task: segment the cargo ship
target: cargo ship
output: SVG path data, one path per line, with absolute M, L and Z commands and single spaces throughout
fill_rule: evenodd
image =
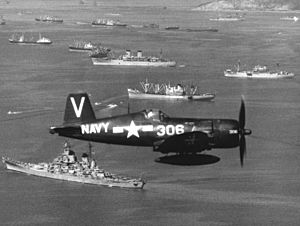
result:
M 228 77 L 243 78 L 256 78 L 271 79 L 286 78 L 290 78 L 294 77 L 294 73 L 292 73 L 285 71 L 280 71 L 278 70 L 274 71 L 270 71 L 267 67 L 267 66 L 256 65 L 252 70 L 242 71 L 240 71 L 240 65 L 238 62 L 238 64 L 235 71 L 231 69 L 226 69 L 224 72 L 224 76 Z
M 245 19 L 245 18 L 239 15 L 233 16 L 234 15 L 230 15 L 223 17 L 219 16 L 215 18 L 211 18 L 208 20 L 213 21 L 226 21 L 231 22 L 240 21 L 244 21 Z
M 2 161 L 7 169 L 10 170 L 41 177 L 74 182 L 112 187 L 141 189 L 145 186 L 145 181 L 141 179 L 134 179 L 126 177 L 120 176 L 115 175 L 101 169 L 99 167 L 94 159 L 89 158 L 89 155 L 85 153 L 82 154 L 81 161 L 77 161 L 77 158 L 72 150 L 68 150 L 67 151 L 65 147 L 64 153 L 56 158 L 50 163 L 37 163 L 39 164 L 20 162 L 7 157 L 2 157 Z
M 73 44 L 69 45 L 69 51 L 84 52 L 89 52 L 96 48 L 97 48 L 98 45 L 101 45 L 99 44 L 94 44 L 90 42 L 83 41 L 79 41 L 75 40 Z
M 280 20 L 284 20 L 297 22 L 299 19 L 298 17 L 294 16 L 289 16 L 285 17 L 281 17 Z
M 45 16 L 41 16 L 37 18 L 35 18 L 36 21 L 43 22 L 59 23 L 63 23 L 63 19 L 57 17 L 46 15 Z
M 147 80 L 144 82 L 140 82 L 141 85 L 143 90 L 142 91 L 135 89 L 130 89 L 129 87 L 128 92 L 129 98 L 136 99 L 156 99 L 179 100 L 191 100 L 206 101 L 210 101 L 214 99 L 215 98 L 215 94 L 211 93 L 197 93 L 197 88 L 196 86 L 192 86 L 189 88 L 189 92 L 187 92 L 187 88 L 180 84 L 178 84 L 175 86 L 171 86 L 169 82 L 169 84 L 159 84 L 151 83 Z
M 53 43 L 52 42 L 49 38 L 43 37 L 39 33 L 39 37 L 36 41 L 32 36 L 29 38 L 25 38 L 25 35 L 23 34 L 19 35 L 13 34 L 9 40 L 10 43 L 22 44 L 27 45 L 25 44 L 29 45 L 44 44 L 48 45 Z
M 121 55 L 117 59 L 109 57 L 105 58 L 98 58 L 92 57 L 93 66 L 94 65 L 99 65 L 120 66 L 139 66 L 158 67 L 172 67 L 176 65 L 176 63 L 177 62 L 166 59 L 156 57 L 148 56 L 144 56 L 142 55 L 142 51 L 138 51 L 136 56 L 131 55 L 131 51 L 127 50 L 125 55 Z

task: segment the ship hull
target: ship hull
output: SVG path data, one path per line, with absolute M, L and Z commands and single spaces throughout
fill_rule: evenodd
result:
M 11 43 L 22 45 L 49 45 L 53 43 L 51 42 L 41 42 L 31 41 L 33 42 L 29 41 L 21 41 L 13 40 L 9 40 L 10 44 Z
M 145 183 L 143 180 L 135 181 L 134 179 L 125 181 L 117 181 L 112 179 L 102 178 L 98 179 L 94 179 L 89 177 L 81 176 L 74 176 L 67 173 L 60 173 L 62 174 L 48 172 L 47 170 L 39 170 L 34 168 L 39 165 L 33 164 L 28 164 L 24 165 L 24 163 L 20 163 L 16 161 L 8 159 L 9 158 L 2 157 L 2 160 L 8 170 L 10 170 L 28 174 L 41 177 L 54 179 L 59 180 L 69 181 L 83 183 L 87 184 L 100 185 L 111 187 L 132 188 L 138 189 L 142 189 Z
M 90 52 L 93 50 L 90 48 L 81 48 L 73 47 L 69 47 L 69 51 L 74 52 Z
M 193 101 L 191 100 L 198 101 L 210 101 L 214 99 L 215 98 L 215 94 L 209 93 L 193 95 L 171 95 L 155 94 L 143 93 L 137 90 L 128 89 L 128 92 L 129 98 L 134 99 L 156 99 L 175 100 L 186 100 Z
M 173 67 L 177 64 L 176 63 L 175 61 L 160 61 L 156 62 L 144 61 L 132 61 L 114 60 L 105 60 L 97 58 L 92 58 L 93 65 L 113 66 L 134 66 L 153 67 Z
M 244 72 L 233 72 L 229 73 L 225 71 L 224 74 L 225 77 L 243 78 L 250 78 L 267 79 L 277 79 L 286 78 L 290 78 L 294 77 L 294 74 L 292 73 L 284 73 L 286 74 L 280 73 L 255 73 L 243 71 Z

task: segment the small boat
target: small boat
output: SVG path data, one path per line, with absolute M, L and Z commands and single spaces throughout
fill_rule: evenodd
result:
M 37 18 L 34 19 L 37 21 L 42 22 L 46 22 L 59 23 L 63 23 L 63 19 L 57 17 L 46 15 L 45 16 L 41 16 Z
M 101 169 L 97 165 L 94 159 L 92 159 L 87 153 L 82 154 L 82 161 L 77 161 L 77 158 L 72 150 L 67 150 L 65 149 L 63 154 L 54 159 L 52 163 L 27 163 L 19 161 L 6 157 L 2 157 L 2 161 L 5 165 L 5 167 L 9 170 L 15 171 L 41 177 L 82 183 L 88 184 L 101 185 L 111 187 L 130 188 L 137 189 L 141 189 L 145 186 L 145 181 L 141 179 L 136 179 L 120 176 L 115 175 Z
M 185 87 L 180 84 L 175 85 L 177 86 L 172 86 L 169 84 L 159 84 L 149 83 L 147 79 L 146 82 L 142 82 L 140 83 L 143 89 L 143 91 L 142 91 L 135 89 L 130 89 L 129 87 L 128 92 L 129 98 L 136 99 L 157 99 L 180 100 L 191 100 L 206 101 L 210 101 L 215 98 L 215 94 L 211 93 L 207 93 L 197 94 L 197 87 L 193 86 L 190 87 L 190 91 L 188 92 L 187 92 Z
M 169 26 L 164 29 L 166 30 L 179 30 L 179 26 Z
M 236 65 L 236 70 L 228 69 L 227 68 L 224 72 L 224 76 L 228 77 L 243 78 L 253 78 L 272 79 L 286 78 L 290 78 L 294 77 L 294 73 L 292 73 L 285 71 L 278 71 L 280 70 L 274 71 L 270 71 L 267 67 L 267 66 L 256 65 L 252 70 L 242 71 L 240 71 L 240 63 L 238 63 L 237 67 Z
M 281 17 L 280 20 L 284 20 L 297 22 L 299 19 L 298 17 L 294 16 L 289 16 L 285 17 Z
M 164 59 L 160 57 L 144 56 L 142 55 L 142 51 L 138 51 L 136 56 L 131 55 L 131 51 L 127 50 L 125 55 L 120 55 L 118 59 L 108 57 L 104 58 L 96 58 L 92 56 L 91 56 L 93 64 L 94 65 L 98 65 L 119 66 L 138 66 L 157 67 L 172 67 L 176 65 L 176 63 L 177 62 L 166 59 Z
M 110 53 L 110 49 L 99 45 L 100 46 L 96 46 L 98 47 L 91 49 L 93 50 L 89 52 L 89 56 L 92 58 L 106 58 L 108 57 Z

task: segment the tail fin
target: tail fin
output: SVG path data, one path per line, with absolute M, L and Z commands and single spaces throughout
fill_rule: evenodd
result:
M 96 120 L 95 114 L 93 110 L 92 106 L 87 93 L 79 93 L 75 94 L 69 94 L 67 98 L 65 111 L 64 118 L 64 124 L 76 123 L 80 122 L 81 123 Z

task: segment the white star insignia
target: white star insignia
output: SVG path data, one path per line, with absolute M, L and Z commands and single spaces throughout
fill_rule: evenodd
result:
M 133 120 L 132 120 L 129 127 L 128 127 L 124 129 L 128 130 L 127 138 L 128 138 L 134 135 L 135 136 L 139 138 L 139 134 L 138 131 L 141 127 L 140 126 L 136 126 Z

